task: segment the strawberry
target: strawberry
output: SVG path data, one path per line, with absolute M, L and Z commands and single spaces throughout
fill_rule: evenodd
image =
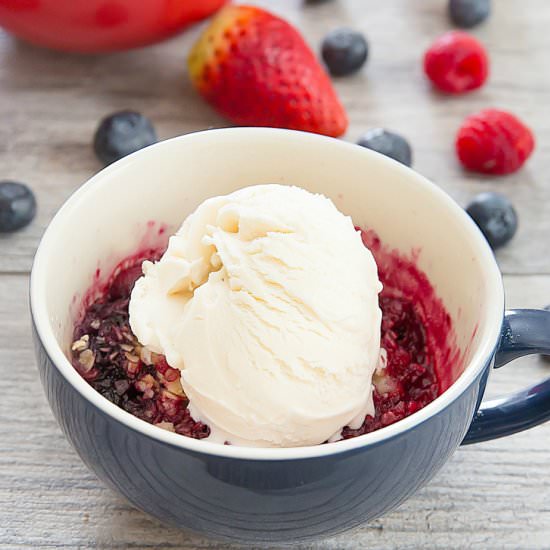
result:
M 201 95 L 221 113 L 238 125 L 281 127 L 306 131 L 337 137 L 345 132 L 348 122 L 346 114 L 333 88 L 329 78 L 297 30 L 286 21 L 260 8 L 240 5 L 236 6 L 229 5 L 221 10 L 212 21 L 192 49 L 188 63 L 191 80 Z

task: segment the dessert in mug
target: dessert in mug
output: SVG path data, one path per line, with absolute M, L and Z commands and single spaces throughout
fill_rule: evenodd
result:
M 458 356 L 450 317 L 415 260 L 386 249 L 374 233 L 361 230 L 326 197 L 292 186 L 264 184 L 244 188 L 228 195 L 208 199 L 196 209 L 170 239 L 167 250 L 142 250 L 119 264 L 98 298 L 85 304 L 75 328 L 72 350 L 73 364 L 83 377 L 109 400 L 142 419 L 185 436 L 242 446 L 283 447 L 314 445 L 368 433 L 406 417 L 431 402 L 450 385 L 452 367 Z

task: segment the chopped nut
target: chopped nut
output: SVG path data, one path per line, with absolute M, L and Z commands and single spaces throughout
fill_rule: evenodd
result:
M 137 382 L 136 383 L 136 387 L 142 391 L 144 390 L 141 388 L 152 388 L 158 385 L 155 380 L 153 376 L 150 374 L 146 374 Z
M 84 335 L 78 340 L 73 343 L 71 347 L 72 351 L 82 351 L 88 348 L 89 346 L 89 335 Z
M 378 362 L 375 373 L 383 377 L 384 373 L 385 372 L 383 372 L 387 365 L 387 350 L 383 348 L 380 349 L 380 350 Z
M 140 392 L 142 392 L 145 399 L 150 399 L 154 397 L 155 391 L 154 391 L 158 386 L 154 378 L 149 374 L 147 374 L 139 380 L 134 383 L 134 387 Z
M 185 394 L 182 387 L 180 379 L 178 378 L 177 380 L 170 382 L 166 382 L 164 385 L 167 390 L 176 395 L 179 396 L 185 397 Z
M 396 390 L 397 386 L 395 380 L 390 376 L 385 375 L 384 373 L 380 374 L 376 371 L 372 380 L 373 384 L 380 395 L 385 395 L 392 392 Z
M 143 363 L 147 365 L 152 365 L 153 363 L 152 352 L 146 347 L 142 347 L 140 351 L 140 357 Z
M 95 359 L 95 355 L 90 349 L 86 349 L 80 353 L 79 358 L 79 362 L 85 372 L 91 370 L 94 365 Z
M 129 362 L 130 361 L 132 363 L 139 363 L 140 359 L 139 357 L 130 353 L 126 352 L 125 351 L 125 355 Z
M 161 395 L 164 400 L 170 400 L 177 401 L 177 402 L 181 401 L 181 397 L 165 389 L 163 389 L 159 391 Z
M 96 330 L 100 327 L 101 323 L 97 318 L 90 323 L 90 327 L 95 330 Z
M 151 353 L 151 357 L 153 364 L 155 364 L 156 365 L 159 361 L 164 360 L 164 356 L 163 355 L 152 352 Z
M 135 363 L 128 361 L 125 367 L 126 370 L 128 375 L 132 377 L 134 376 L 139 372 L 140 368 L 139 363 Z
M 126 344 L 120 344 L 120 348 L 127 352 L 131 352 L 134 351 L 134 346 L 133 346 Z

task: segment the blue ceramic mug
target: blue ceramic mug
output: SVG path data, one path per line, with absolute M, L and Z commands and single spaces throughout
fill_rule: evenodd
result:
M 172 525 L 228 540 L 270 543 L 303 540 L 335 534 L 388 513 L 428 481 L 437 472 L 462 442 L 474 443 L 529 428 L 550 418 L 550 380 L 507 398 L 481 403 L 489 371 L 525 354 L 550 351 L 550 312 L 528 310 L 505 312 L 502 280 L 492 252 L 479 231 L 462 209 L 440 189 L 416 173 L 390 159 L 351 144 L 311 134 L 272 129 L 242 128 L 200 132 L 166 141 L 131 155 L 100 172 L 66 202 L 49 226 L 37 252 L 31 277 L 31 304 L 36 352 L 42 382 L 54 413 L 71 444 L 95 474 L 140 509 Z M 426 272 L 453 319 L 457 342 L 464 356 L 460 364 L 450 365 L 455 381 L 440 397 L 413 415 L 379 431 L 345 441 L 312 447 L 277 449 L 226 446 L 190 439 L 145 423 L 106 400 L 83 381 L 67 359 L 76 309 L 98 269 L 103 274 L 141 245 L 146 227 L 157 221 L 175 229 L 203 199 L 248 185 L 269 182 L 293 184 L 327 195 L 360 226 L 374 228 L 384 243 L 406 254 L 417 249 L 419 266 Z

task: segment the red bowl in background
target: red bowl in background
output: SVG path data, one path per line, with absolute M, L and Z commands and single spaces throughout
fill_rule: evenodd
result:
M 119 50 L 146 45 L 163 39 L 193 23 L 210 15 L 222 6 L 228 0 L 0 0 L 0 26 L 22 39 L 38 45 L 60 50 L 86 53 Z

